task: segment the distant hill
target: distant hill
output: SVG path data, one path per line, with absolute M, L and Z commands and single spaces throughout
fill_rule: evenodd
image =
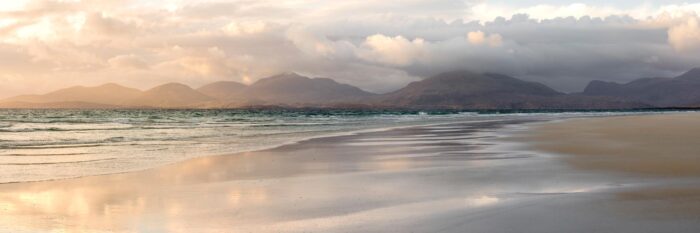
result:
M 142 93 L 140 90 L 126 87 L 112 83 L 106 84 L 94 87 L 89 87 L 77 86 L 59 90 L 42 95 L 23 95 L 7 99 L 3 102 L 30 103 L 46 103 L 59 102 L 90 103 L 104 105 L 121 105 L 138 96 Z
M 598 81 L 598 80 L 590 82 L 582 94 L 589 96 L 599 96 L 612 97 L 645 103 L 659 107 L 691 107 L 700 105 L 700 68 L 695 68 L 676 78 L 643 78 L 624 84 L 620 84 L 612 82 Z
M 186 85 L 178 83 L 170 83 L 158 86 L 146 91 L 126 104 L 127 106 L 134 107 L 144 107 L 167 108 L 197 107 L 205 103 L 215 101 L 215 99 L 199 92 Z
M 696 69 L 674 79 L 659 78 L 638 80 L 627 84 L 620 84 L 597 81 L 592 82 L 583 94 L 567 94 L 558 92 L 541 83 L 525 81 L 504 75 L 491 73 L 481 74 L 465 71 L 456 71 L 444 73 L 419 81 L 411 83 L 405 87 L 394 92 L 380 95 L 364 91 L 354 86 L 339 83 L 329 78 L 309 78 L 293 73 L 287 73 L 261 79 L 249 86 L 234 82 L 218 82 L 203 86 L 196 90 L 186 85 L 177 83 L 169 83 L 144 91 L 112 84 L 107 84 L 95 87 L 74 87 L 63 89 L 43 95 L 27 95 L 14 97 L 0 101 L 0 108 L 235 108 L 256 106 L 261 107 L 321 107 L 366 108 L 459 109 L 609 109 L 646 108 L 656 106 L 648 103 L 661 103 L 665 106 L 679 106 L 674 103 L 683 103 L 689 106 L 700 106 L 700 95 L 696 90 L 700 90 L 700 70 Z
M 411 83 L 406 87 L 392 93 L 386 94 L 377 99 L 375 103 L 382 104 L 389 103 L 400 106 L 414 108 L 444 108 L 467 109 L 601 109 L 646 107 L 646 105 L 604 97 L 594 97 L 575 95 L 569 95 L 558 92 L 541 83 L 525 81 L 499 74 L 479 74 L 467 71 L 455 71 L 440 74 L 424 80 Z
M 203 94 L 216 99 L 224 101 L 240 101 L 241 94 L 248 87 L 245 85 L 237 82 L 229 81 L 220 81 L 203 86 L 197 89 L 196 90 Z
M 283 104 L 292 105 L 323 104 L 349 102 L 357 101 L 372 96 L 377 95 L 346 84 L 341 84 L 331 79 L 325 78 L 309 78 L 293 73 L 287 73 L 261 79 L 249 86 L 242 94 L 241 98 L 246 98 L 250 103 L 261 104 Z
M 389 103 L 401 106 L 421 108 L 511 108 L 517 106 L 527 106 L 529 101 L 543 97 L 552 97 L 564 95 L 540 83 L 522 81 L 508 76 L 493 74 L 479 74 L 466 71 L 455 71 L 440 74 L 420 81 L 414 82 L 399 90 L 382 96 L 375 101 L 379 104 Z

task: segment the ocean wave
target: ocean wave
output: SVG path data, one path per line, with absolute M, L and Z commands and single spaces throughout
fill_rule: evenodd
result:
M 42 144 L 22 145 L 0 145 L 0 149 L 16 150 L 27 149 L 57 149 L 76 148 L 80 148 L 95 147 L 104 146 L 101 144 L 82 144 L 84 143 L 76 144 L 61 144 L 46 143 Z
M 22 119 L 24 118 L 20 119 L 8 119 L 4 120 L 4 121 L 12 123 L 26 123 L 49 124 L 55 124 L 59 123 L 74 124 L 91 124 L 108 123 L 112 123 L 106 119 L 101 120 L 89 119 L 81 120 L 75 119 L 63 119 L 59 120 L 55 119 L 40 118 Z
M 194 157 L 219 154 L 226 154 L 272 147 L 303 139 L 364 129 L 388 127 L 410 121 L 428 119 L 424 117 L 385 114 L 375 115 L 334 113 L 276 112 L 251 112 L 232 110 L 211 111 L 109 110 L 82 111 L 54 110 L 0 111 L 0 127 L 0 141 L 0 163 L 21 166 L 35 166 L 46 173 L 23 174 L 10 178 L 18 180 L 43 180 L 56 178 L 58 173 L 71 177 L 108 173 L 115 173 L 158 166 Z M 117 161 L 94 160 L 66 161 L 97 158 L 116 158 Z M 0 176 L 14 173 L 0 171 Z M 54 161 L 67 164 L 53 166 Z M 95 170 L 95 164 L 99 164 L 100 169 Z M 47 166 L 43 171 L 42 165 Z
M 30 132 L 49 131 L 70 131 L 68 130 L 55 127 L 50 127 L 48 128 L 22 128 L 12 129 L 0 128 L 0 132 Z
M 44 128 L 0 128 L 0 132 L 11 132 L 15 133 L 28 132 L 43 132 L 41 131 L 50 132 L 56 132 L 87 131 L 104 131 L 127 130 L 131 130 L 136 128 L 138 127 L 122 128 L 70 128 L 50 127 L 46 127 Z
M 126 138 L 121 136 L 117 136 L 119 137 L 111 137 L 104 140 L 102 141 L 105 142 L 122 142 L 126 140 Z
M 69 161 L 49 162 L 40 162 L 34 163 L 30 162 L 24 163 L 0 163 L 0 165 L 10 165 L 17 166 L 38 165 L 48 165 L 67 164 L 88 163 L 98 162 L 114 160 L 117 158 L 106 158 L 104 159 L 83 160 L 75 161 Z
M 41 157 L 50 156 L 48 157 L 55 156 L 68 156 L 83 155 L 87 155 L 91 153 L 51 153 L 49 154 L 0 154 L 0 157 Z
M 263 124 L 259 124 L 251 125 L 248 127 L 255 128 L 276 127 L 294 127 L 315 126 L 334 126 L 339 124 L 337 123 L 320 123 L 307 122 L 303 123 L 283 123 Z
M 156 143 L 161 142 L 165 142 L 182 141 L 191 144 L 196 143 L 195 139 L 200 139 L 220 137 L 224 136 L 228 137 L 239 136 L 235 133 L 221 133 L 217 134 L 207 134 L 197 135 L 175 136 L 149 137 L 134 137 L 116 136 L 98 140 L 82 140 L 73 139 L 57 141 L 26 141 L 22 142 L 14 141 L 4 141 L 0 145 L 0 149 L 14 150 L 27 149 L 53 149 L 76 148 L 91 147 L 129 145 L 141 145 L 138 143 L 148 142 L 152 142 Z M 166 146 L 170 144 L 162 144 Z
M 198 128 L 196 129 L 200 129 L 203 127 L 191 126 L 141 126 L 139 127 L 135 127 L 135 128 L 148 130 L 152 130 L 169 129 L 193 129 Z

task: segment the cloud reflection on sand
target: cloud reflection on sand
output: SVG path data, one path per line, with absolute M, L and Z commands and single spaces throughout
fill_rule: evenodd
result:
M 498 203 L 501 199 L 491 196 L 478 196 L 480 197 L 467 198 L 466 202 L 468 206 L 476 206 L 474 207 L 493 205 Z

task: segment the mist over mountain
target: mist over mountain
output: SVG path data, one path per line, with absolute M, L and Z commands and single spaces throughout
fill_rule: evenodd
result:
M 424 80 L 411 83 L 406 87 L 394 92 L 385 95 L 379 98 L 379 103 L 390 103 L 401 106 L 424 108 L 460 108 L 464 107 L 479 108 L 492 108 L 505 107 L 510 108 L 515 105 L 524 104 L 533 98 L 564 95 L 540 83 L 528 82 L 502 75 L 473 73 L 468 71 L 454 71 L 438 75 Z
M 593 98 L 585 96 L 569 95 L 556 91 L 541 83 L 525 81 L 504 75 L 498 74 L 479 74 L 467 71 L 455 71 L 440 74 L 424 80 L 411 83 L 406 87 L 394 92 L 385 95 L 378 99 L 378 103 L 390 103 L 398 106 L 414 108 L 443 108 L 466 109 L 601 109 L 646 107 L 644 104 L 616 100 L 608 98 Z
M 235 101 L 242 96 L 242 92 L 248 87 L 244 84 L 232 81 L 220 81 L 214 83 L 208 84 L 196 89 L 199 92 L 208 96 L 219 100 L 230 101 Z
M 109 83 L 94 87 L 88 87 L 78 86 L 62 89 L 42 95 L 25 95 L 9 98 L 3 102 L 32 103 L 72 102 L 77 103 L 81 102 L 108 105 L 123 105 L 142 94 L 140 90 L 126 87 L 113 83 Z
M 353 86 L 339 83 L 334 80 L 327 78 L 310 78 L 299 75 L 295 73 L 286 73 L 262 79 L 254 83 L 242 93 L 251 103 L 266 104 L 322 104 L 358 101 L 376 94 L 367 92 Z
M 111 105 L 101 104 L 86 102 L 44 102 L 40 103 L 34 102 L 10 101 L 0 101 L 0 109 L 114 109 L 125 108 L 125 106 L 117 105 Z
M 114 84 L 109 84 L 93 87 L 73 87 L 59 90 L 42 95 L 25 95 L 10 98 L 0 101 L 0 108 L 236 108 L 256 106 L 305 107 L 395 108 L 428 109 L 616 109 L 700 106 L 700 69 L 694 69 L 676 78 L 654 78 L 640 79 L 626 84 L 598 81 L 591 82 L 583 93 L 567 94 L 559 92 L 541 83 L 522 80 L 502 74 L 489 73 L 481 74 L 463 70 L 443 73 L 409 84 L 405 87 L 387 94 L 375 94 L 347 84 L 343 84 L 327 78 L 309 78 L 293 73 L 285 73 L 261 79 L 250 85 L 227 81 L 216 82 L 194 89 L 181 83 L 169 83 L 143 91 Z
M 155 87 L 144 92 L 137 97 L 128 102 L 127 106 L 140 107 L 172 108 L 193 107 L 198 107 L 198 105 L 215 100 L 215 99 L 193 89 L 186 85 L 178 83 L 169 83 Z
M 582 94 L 589 96 L 600 96 L 613 97 L 632 101 L 636 101 L 650 104 L 659 107 L 689 107 L 700 106 L 700 68 L 695 68 L 675 78 L 645 78 L 639 79 L 623 84 L 596 80 L 589 83 Z

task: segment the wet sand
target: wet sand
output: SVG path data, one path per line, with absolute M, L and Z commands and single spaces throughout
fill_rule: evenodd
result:
M 569 120 L 557 123 L 550 123 L 537 127 L 527 139 L 533 143 L 538 150 L 563 155 L 566 162 L 576 168 L 589 171 L 614 173 L 620 176 L 636 177 L 647 182 L 641 182 L 640 187 L 621 190 L 616 193 L 617 197 L 624 201 L 637 203 L 641 213 L 663 217 L 672 217 L 680 214 L 700 220 L 700 153 L 700 113 L 681 113 L 679 114 L 666 114 Z M 657 181 L 650 183 L 651 178 Z
M 555 156 L 529 151 L 529 146 L 513 140 L 509 135 L 531 134 L 531 129 L 522 126 L 523 120 L 501 120 L 485 122 L 469 122 L 435 126 L 424 126 L 310 140 L 269 150 L 195 159 L 147 171 L 64 180 L 0 185 L 0 232 L 350 232 L 697 232 L 700 224 L 692 215 L 679 215 L 671 218 L 631 214 L 640 208 L 655 207 L 646 203 L 646 196 L 626 198 L 632 201 L 622 201 L 621 194 L 634 184 L 658 182 L 658 178 L 641 178 L 573 168 Z
M 579 168 L 606 171 L 628 172 L 643 175 L 672 176 L 700 176 L 700 113 L 687 113 L 685 114 L 668 114 L 640 116 L 612 117 L 572 120 L 551 124 L 547 124 L 534 130 L 534 141 L 539 149 L 555 153 L 571 155 L 579 155 L 568 158 L 568 162 Z

